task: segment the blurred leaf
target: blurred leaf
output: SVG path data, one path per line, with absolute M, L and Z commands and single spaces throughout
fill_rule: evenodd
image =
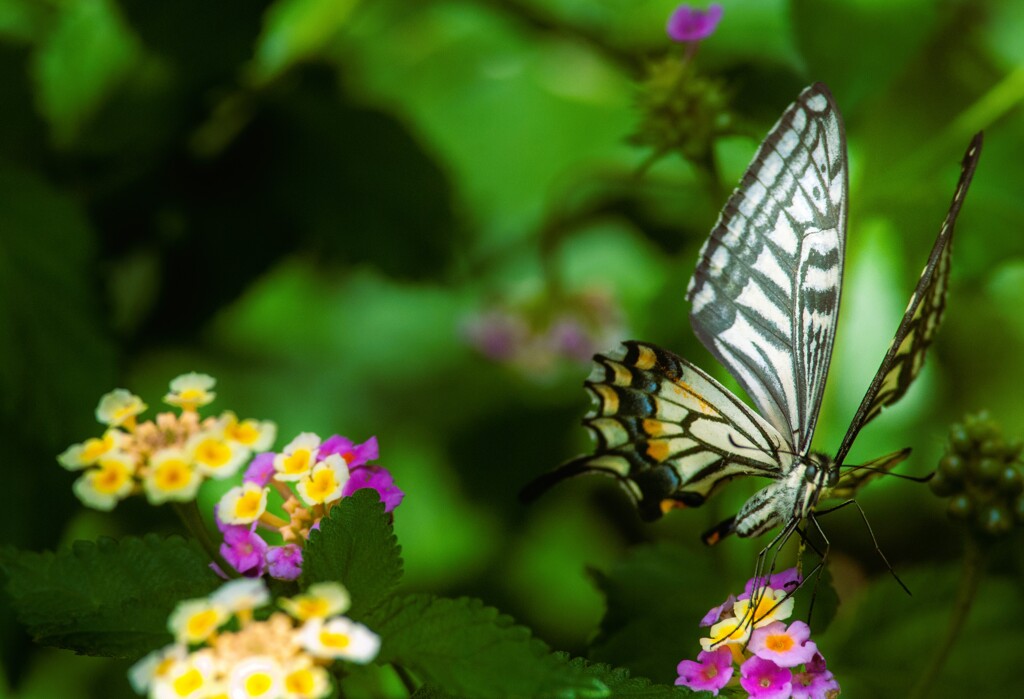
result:
M 275 77 L 293 63 L 313 55 L 327 43 L 343 26 L 354 8 L 359 4 L 359 0 L 277 0 L 266 12 L 263 29 L 258 41 L 254 63 L 254 77 L 259 82 L 265 82 Z
M 122 12 L 146 46 L 169 58 L 178 69 L 179 78 L 188 85 L 203 85 L 221 81 L 233 82 L 237 77 L 240 65 L 251 56 L 254 43 L 259 33 L 264 10 L 270 4 L 270 0 L 250 0 L 246 2 L 209 2 L 205 0 L 175 0 L 169 3 L 158 0 L 117 0 Z M 205 99 L 204 95 L 195 92 L 192 98 Z
M 99 318 L 91 270 L 94 234 L 76 204 L 29 173 L 0 165 L 0 280 L 0 410 L 0 414 L 36 430 L 36 439 L 59 442 L 67 430 L 60 420 L 89 411 L 103 390 L 109 390 L 113 353 Z
M 809 74 L 827 83 L 840 100 L 846 114 L 853 113 L 854 107 L 870 95 L 884 91 L 917 55 L 929 37 L 938 20 L 935 3 L 930 0 L 900 0 L 889 2 L 874 0 L 794 0 L 790 9 L 798 45 L 809 67 Z M 863 50 L 867 42 L 870 50 Z
M 50 121 L 55 142 L 66 146 L 74 137 L 81 125 L 93 114 L 110 91 L 132 68 L 138 59 L 139 49 L 135 39 L 123 24 L 111 5 L 112 0 L 79 0 L 60 4 L 60 11 L 54 25 L 35 53 L 33 69 L 38 102 L 42 111 Z
M 881 576 L 838 618 L 828 633 L 816 640 L 846 694 L 853 696 L 906 696 L 931 655 L 942 641 L 956 598 L 959 572 L 952 566 L 924 569 L 901 575 L 914 595 L 908 596 L 887 576 Z M 1024 617 L 1018 580 L 991 576 L 982 583 L 975 597 L 968 621 L 958 638 L 952 654 L 929 695 L 935 699 L 952 699 L 976 694 L 980 685 L 988 696 L 1013 696 L 1019 685 L 1019 639 Z
M 370 262 L 387 274 L 415 278 L 436 278 L 444 274 L 457 243 L 452 195 L 446 175 L 402 122 L 388 113 L 348 103 L 338 85 L 336 72 L 322 67 L 308 67 L 289 76 L 269 96 L 265 118 L 253 126 L 246 145 L 261 143 L 272 166 L 274 200 L 292 221 L 300 223 L 311 242 L 346 263 Z
M 366 622 L 383 640 L 377 662 L 399 664 L 439 689 L 460 696 L 482 699 L 514 697 L 606 697 L 608 693 L 601 681 L 585 676 L 550 653 L 542 642 L 532 638 L 528 629 L 515 625 L 511 618 L 477 600 L 465 598 L 455 600 L 422 595 L 409 595 L 392 599 L 372 613 Z
M 128 538 L 119 541 L 105 538 L 96 542 L 76 541 L 69 551 L 39 553 L 19 551 L 11 546 L 0 550 L 0 565 L 6 576 L 7 588 L 20 620 L 38 643 L 68 649 L 81 654 L 133 658 L 138 657 L 172 640 L 167 628 L 167 618 L 180 600 L 208 595 L 221 582 L 209 567 L 207 559 L 193 543 L 177 538 L 164 539 L 150 535 L 142 539 Z
M 47 126 L 36 109 L 33 89 L 28 75 L 31 55 L 29 46 L 0 43 L 0 102 L 4 107 L 0 114 L 0 158 L 26 165 L 38 161 L 49 144 Z
M 359 619 L 386 598 L 399 581 L 402 573 L 400 550 L 392 530 L 390 515 L 386 514 L 376 491 L 364 488 L 341 500 L 332 510 L 329 517 L 322 519 L 319 530 L 312 531 L 304 552 L 302 583 L 303 587 L 316 582 L 331 581 L 341 582 L 348 590 L 353 600 L 349 615 Z
M 676 678 L 675 669 L 679 661 L 694 654 L 701 633 L 697 625 L 709 608 L 721 603 L 734 589 L 706 564 L 707 558 L 695 560 L 696 553 L 669 542 L 662 542 L 654 545 L 639 547 L 606 574 L 595 574 L 597 584 L 607 597 L 607 612 L 589 655 L 592 660 L 618 665 L 658 682 L 670 683 Z M 718 589 L 716 596 L 709 599 L 702 594 Z
M 53 13 L 53 9 L 50 3 L 43 3 L 36 0 L 0 0 L 0 37 L 6 40 L 30 41 L 38 37 Z

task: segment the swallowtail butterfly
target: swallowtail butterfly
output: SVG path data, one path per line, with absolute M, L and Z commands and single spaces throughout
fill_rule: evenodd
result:
M 862 426 L 903 396 L 919 372 L 942 319 L 948 283 L 953 230 L 981 151 L 982 134 L 975 135 L 964 157 L 959 182 L 935 244 L 893 340 L 834 457 L 810 451 L 833 346 L 838 316 L 845 248 L 848 178 L 844 126 L 831 93 L 820 82 L 805 89 L 769 132 L 705 242 L 687 292 L 693 329 L 706 348 L 728 369 L 756 405 L 756 412 L 698 367 L 668 351 L 644 342 L 628 341 L 616 352 L 595 356 L 595 367 L 585 385 L 597 404 L 584 421 L 597 440 L 596 453 L 572 460 L 524 488 L 523 499 L 531 499 L 558 481 L 584 472 L 614 476 L 635 500 L 641 517 L 652 521 L 674 507 L 699 506 L 724 483 L 739 476 L 763 476 L 772 481 L 748 499 L 737 514 L 706 533 L 705 542 L 714 543 L 725 535 L 756 536 L 783 524 L 790 534 L 825 496 L 850 497 L 867 479 L 890 470 L 909 454 L 906 448 L 841 475 L 840 468 Z

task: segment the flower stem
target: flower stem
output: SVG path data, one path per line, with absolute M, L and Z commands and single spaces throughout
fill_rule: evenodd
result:
M 417 684 L 407 669 L 396 663 L 391 663 L 392 666 L 396 674 L 403 684 L 411 697 L 416 692 Z
M 174 509 L 179 518 L 189 532 L 198 542 L 213 562 L 217 564 L 223 574 L 233 578 L 238 576 L 234 568 L 221 556 L 218 547 L 211 537 L 201 517 L 196 500 L 185 503 L 173 503 Z
M 930 695 L 930 690 L 947 659 L 967 619 L 981 580 L 984 574 L 986 558 L 982 547 L 974 537 L 968 536 L 966 540 L 966 547 L 962 572 L 954 608 L 945 636 L 936 650 L 931 662 L 919 678 L 917 683 L 910 695 L 910 699 L 922 699 Z

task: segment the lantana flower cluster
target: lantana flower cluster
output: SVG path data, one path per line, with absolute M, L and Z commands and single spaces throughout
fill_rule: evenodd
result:
M 319 699 L 332 693 L 332 685 L 327 666 L 338 660 L 361 664 L 370 663 L 378 654 L 381 639 L 368 628 L 341 615 L 349 608 L 349 596 L 342 584 L 331 582 L 313 584 L 299 596 L 277 599 L 278 611 L 256 611 L 271 604 L 271 594 L 262 580 L 243 578 L 225 584 L 208 597 L 181 601 L 169 618 L 168 626 L 176 642 L 144 657 L 128 671 L 133 689 L 154 699 L 195 699 L 213 697 L 237 699 Z
M 835 699 L 841 690 L 812 639 L 809 627 L 803 621 L 784 622 L 792 613 L 794 604 L 792 593 L 802 580 L 796 568 L 770 576 L 754 578 L 748 581 L 742 594 L 737 597 L 731 595 L 720 605 L 710 610 L 701 622 L 701 627 L 710 627 L 709 636 L 700 640 L 702 649 L 696 661 L 684 660 L 678 664 L 676 684 L 717 695 L 726 686 L 742 688 L 749 697 L 759 699 Z
M 714 34 L 723 15 L 722 5 L 714 4 L 703 10 L 684 4 L 676 8 L 669 17 L 666 28 L 669 39 L 681 45 L 682 58 L 676 50 L 649 61 L 646 67 L 646 74 L 637 91 L 637 106 L 641 119 L 630 139 L 631 143 L 653 149 L 650 163 L 670 152 L 677 152 L 686 159 L 703 167 L 710 159 L 715 139 L 735 132 L 735 121 L 729 108 L 730 92 L 723 80 L 706 74 L 700 70 L 694 58 L 701 42 Z
M 108 428 L 102 435 L 71 446 L 58 456 L 58 462 L 68 470 L 83 472 L 72 487 L 76 495 L 86 506 L 105 511 L 112 510 L 118 502 L 134 494 L 143 493 L 151 504 L 191 501 L 206 478 L 222 479 L 234 476 L 254 452 L 267 449 L 277 436 L 274 422 L 249 419 L 240 420 L 229 410 L 216 417 L 200 418 L 198 409 L 214 401 L 215 380 L 206 374 L 188 373 L 174 379 L 163 401 L 181 410 L 179 414 L 164 411 L 149 421 L 139 422 L 138 417 L 149 408 L 140 397 L 124 389 L 117 389 L 103 396 L 96 410 L 96 419 Z
M 558 295 L 540 294 L 520 300 L 505 300 L 475 314 L 463 322 L 462 333 L 469 344 L 490 360 L 511 366 L 529 376 L 544 377 L 554 372 L 562 362 L 588 363 L 594 353 L 615 343 L 624 331 L 622 312 L 605 289 L 593 289 Z
M 377 440 L 374 436 L 359 445 L 339 434 L 324 440 L 314 433 L 302 433 L 285 446 L 281 453 L 263 453 L 256 456 L 247 469 L 242 484 L 227 491 L 216 506 L 216 519 L 224 538 L 220 551 L 225 560 L 243 575 L 254 577 L 268 573 L 272 578 L 295 580 L 301 572 L 302 548 L 310 533 L 341 499 L 363 488 L 371 488 L 377 491 L 388 513 L 402 502 L 404 495 L 386 468 L 368 463 L 380 457 Z M 257 532 L 258 528 L 279 534 L 284 543 L 272 546 Z M 268 510 L 272 493 L 281 499 L 281 516 Z

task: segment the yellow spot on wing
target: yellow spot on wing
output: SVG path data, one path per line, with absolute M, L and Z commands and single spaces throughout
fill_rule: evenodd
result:
M 591 386 L 599 398 L 603 415 L 614 415 L 618 413 L 619 409 L 619 401 L 618 396 L 614 390 L 609 386 L 601 384 Z
M 664 425 L 661 421 L 648 418 L 643 420 L 642 426 L 646 434 L 653 437 L 661 436 L 664 432 Z
M 650 370 L 655 366 L 657 361 L 655 353 L 650 348 L 642 346 L 638 346 L 639 353 L 637 359 L 634 364 L 638 368 L 644 370 Z
M 648 442 L 647 450 L 647 454 L 652 458 L 659 462 L 664 461 L 669 455 L 669 445 L 668 441 L 659 439 Z
M 663 514 L 666 514 L 674 509 L 685 509 L 686 505 L 678 500 L 670 499 L 663 499 L 660 503 L 660 508 Z
M 609 362 L 608 366 L 613 370 L 614 374 L 613 385 L 628 386 L 632 383 L 632 374 L 627 367 L 617 363 L 613 363 Z

